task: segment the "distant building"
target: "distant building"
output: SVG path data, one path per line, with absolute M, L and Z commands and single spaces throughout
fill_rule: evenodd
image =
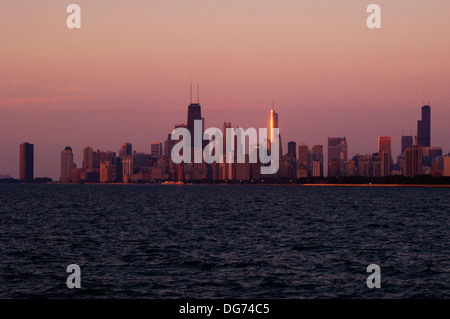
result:
M 382 162 L 380 161 L 373 161 L 372 164 L 372 177 L 382 177 Z
M 413 136 L 403 136 L 402 134 L 401 145 L 401 152 L 403 155 L 405 150 L 413 145 Z
M 420 145 L 424 147 L 430 147 L 431 145 L 430 141 L 431 139 L 431 109 L 429 105 L 424 105 L 422 108 L 421 120 L 418 121 L 417 126 L 417 145 Z
M 361 155 L 357 157 L 357 167 L 358 173 L 357 175 L 365 177 L 372 177 L 373 173 L 373 161 L 371 155 L 367 155 L 363 156 Z
M 308 164 L 308 151 L 309 153 L 308 145 L 307 145 L 304 143 L 302 143 L 302 144 L 298 146 L 298 154 L 297 167 L 299 168 L 303 168 L 307 170 L 309 169 Z
M 156 158 L 162 157 L 162 143 L 158 143 L 153 142 L 155 143 L 151 143 L 151 157 L 158 157 Z
M 322 177 L 323 175 L 322 173 L 323 171 L 322 167 L 323 163 L 319 161 L 313 161 L 312 164 L 312 169 L 311 173 L 312 177 Z
M 386 151 L 390 153 L 391 153 L 391 137 L 389 136 L 379 136 L 378 139 L 378 154 L 381 158 L 382 154 L 382 152 Z
M 296 143 L 297 142 L 292 141 L 288 142 L 288 154 L 296 159 Z
M 339 166 L 339 161 L 335 159 L 332 159 L 328 164 L 328 176 L 331 177 L 337 177 L 341 175 L 340 173 Z
M 73 157 L 73 155 L 71 147 L 67 146 L 61 153 L 61 172 L 60 181 L 64 183 L 68 183 L 71 182 L 72 169 L 74 168 Z
M 204 125 L 204 121 L 204 120 L 201 115 L 201 106 L 199 102 L 197 103 L 192 103 L 192 102 L 188 105 L 187 124 L 187 128 L 189 131 L 191 135 L 191 147 L 194 147 L 194 124 L 196 120 L 201 120 Z M 204 130 L 204 126 L 203 124 L 201 135 L 202 134 L 203 136 Z
M 108 182 L 112 182 L 116 181 L 117 176 L 116 169 L 115 165 L 108 161 L 105 161 L 100 164 L 100 182 L 104 183 Z
M 83 157 L 82 168 L 88 169 L 92 169 L 94 166 L 94 152 L 92 147 L 85 147 L 83 151 Z
M 381 175 L 382 177 L 391 175 L 391 155 L 390 151 L 386 151 L 384 149 L 380 155 L 381 157 Z
M 119 151 L 119 157 L 123 159 L 124 158 L 129 155 L 132 155 L 132 144 L 130 143 L 123 143 L 120 150 Z
M 311 158 L 311 163 L 314 161 L 319 161 L 320 163 L 320 175 L 316 176 L 319 177 L 323 177 L 324 175 L 323 171 L 324 165 L 323 149 L 323 145 L 313 145 L 313 146 L 310 153 L 311 153 L 310 160 Z M 310 169 L 312 169 L 313 170 L 315 168 L 310 167 Z
M 346 177 L 354 176 L 356 172 L 355 169 L 355 162 L 353 160 L 349 160 L 344 163 L 344 172 Z
M 34 180 L 34 145 L 27 142 L 20 144 L 20 163 L 19 161 L 20 169 L 20 180 L 23 181 L 30 182 Z
M 450 177 L 450 155 L 448 155 L 444 157 L 444 159 L 443 176 L 448 177 Z
M 423 147 L 420 145 L 413 145 L 413 146 L 405 150 L 405 160 L 404 175 L 407 177 L 413 177 L 424 174 L 423 173 Z
M 347 160 L 347 151 L 348 153 L 346 138 L 344 137 L 328 137 L 328 169 L 329 167 L 328 174 L 330 176 L 340 176 L 344 175 L 344 164 Z M 335 160 L 338 164 L 338 170 L 334 169 L 330 170 L 330 168 L 334 168 L 334 164 L 331 163 Z
M 133 156 L 129 155 L 126 156 L 126 157 L 122 159 L 122 164 L 123 174 L 122 172 L 123 182 L 126 183 L 127 183 L 132 180 L 132 176 L 134 172 L 134 163 Z

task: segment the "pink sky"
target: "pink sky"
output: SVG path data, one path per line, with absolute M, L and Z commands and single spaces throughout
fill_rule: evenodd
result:
M 328 136 L 347 136 L 350 154 L 376 152 L 378 135 L 392 135 L 394 156 L 399 154 L 401 132 L 416 134 L 423 92 L 431 97 L 432 119 L 432 144 L 443 148 L 445 153 L 450 152 L 449 126 L 450 112 L 450 2 L 446 0 L 421 1 L 417 0 L 375 1 L 382 8 L 382 29 L 372 31 L 366 27 L 366 6 L 373 2 L 356 0 L 344 1 L 327 0 L 315 1 L 216 0 L 150 1 L 75 1 L 82 8 L 82 29 L 70 31 L 66 26 L 66 8 L 70 1 L 32 1 L 2 0 L 0 14 L 0 173 L 19 177 L 19 144 L 28 141 L 35 144 L 35 176 L 59 177 L 60 152 L 67 144 L 73 147 L 76 163 L 80 166 L 83 146 L 117 152 L 122 142 L 131 142 L 136 151 L 149 152 L 151 142 L 164 140 L 175 124 L 186 122 L 190 78 L 200 83 L 200 100 L 207 127 L 221 126 L 224 121 L 243 127 L 263 127 L 267 125 L 270 106 L 274 97 L 283 142 L 292 141 L 326 145 Z

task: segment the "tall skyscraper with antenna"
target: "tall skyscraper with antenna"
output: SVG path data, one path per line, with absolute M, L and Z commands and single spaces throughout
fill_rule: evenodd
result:
M 422 108 L 421 120 L 418 121 L 417 126 L 417 145 L 420 145 L 424 147 L 430 147 L 431 145 L 431 109 L 429 105 L 423 105 Z
M 201 115 L 201 106 L 199 100 L 199 84 L 197 87 L 197 103 L 193 103 L 192 98 L 192 84 L 191 82 L 190 89 L 190 103 L 188 106 L 187 124 L 187 128 L 189 131 L 191 135 L 191 146 L 195 145 L 194 144 L 194 121 L 197 120 L 202 120 L 203 124 L 202 134 L 203 134 L 204 126 L 204 120 Z

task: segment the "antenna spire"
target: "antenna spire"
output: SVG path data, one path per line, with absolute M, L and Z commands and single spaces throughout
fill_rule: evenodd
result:
M 197 82 L 197 103 L 199 104 L 200 103 L 199 100 L 199 82 Z

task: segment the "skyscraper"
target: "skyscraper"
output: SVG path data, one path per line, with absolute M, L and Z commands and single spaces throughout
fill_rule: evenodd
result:
M 67 146 L 61 153 L 61 174 L 60 181 L 66 183 L 70 182 L 71 178 L 71 174 L 73 166 L 73 155 L 71 147 Z
M 131 181 L 134 170 L 134 160 L 132 155 L 127 155 L 126 157 L 122 159 L 122 167 L 123 171 L 122 176 L 124 184 L 125 183 L 127 183 Z
M 201 114 L 201 105 L 198 103 L 192 103 L 188 105 L 187 126 L 187 128 L 189 131 L 191 135 L 191 147 L 195 146 L 194 145 L 194 121 L 197 120 L 201 120 L 203 121 Z M 203 134 L 204 127 L 202 127 L 202 131 L 201 133 Z
M 404 175 L 407 177 L 414 177 L 418 175 L 422 175 L 423 173 L 423 147 L 420 145 L 414 145 L 409 148 L 405 150 L 405 160 Z
M 33 181 L 34 177 L 34 145 L 27 142 L 20 144 L 20 180 L 23 181 L 29 182 Z
M 390 151 L 382 151 L 381 156 L 381 166 L 382 164 L 381 171 L 381 177 L 388 176 L 391 174 L 391 155 Z
M 405 150 L 413 145 L 413 136 L 406 136 L 402 135 L 401 144 L 401 153 L 403 154 Z
M 342 176 L 344 173 L 344 164 L 347 160 L 347 145 L 345 137 L 328 137 L 328 158 L 329 176 L 337 176 L 336 172 Z M 338 164 L 338 170 L 334 169 L 334 165 L 329 165 L 335 160 Z
M 389 136 L 378 136 L 378 156 L 380 156 L 381 157 L 383 152 L 386 151 L 390 153 L 391 153 L 391 137 Z
M 450 177 L 450 155 L 448 155 L 444 157 L 443 164 L 443 176 L 448 177 Z
M 311 150 L 311 160 L 314 161 L 319 161 L 320 163 L 320 175 L 317 176 L 323 177 L 323 145 L 313 145 L 312 149 Z
M 94 165 L 94 155 L 93 148 L 91 147 L 85 147 L 83 150 L 83 157 L 82 168 L 87 169 L 92 169 Z
M 393 163 L 391 154 L 391 137 L 389 136 L 379 136 L 378 139 L 378 156 L 382 163 L 381 172 L 380 176 L 389 176 L 390 174 L 391 168 L 391 164 Z M 385 156 L 389 156 L 386 159 Z
M 129 155 L 132 155 L 132 144 L 130 143 L 123 143 L 120 150 L 119 151 L 119 157 L 123 159 L 124 158 Z
M 288 154 L 296 159 L 296 143 L 297 142 L 292 141 L 288 142 Z
M 422 146 L 425 147 L 430 147 L 431 145 L 430 141 L 431 137 L 431 109 L 429 105 L 424 105 L 422 108 L 422 115 L 421 120 L 418 121 L 417 128 L 417 144 Z
M 298 168 L 302 168 L 309 169 L 308 164 L 308 151 L 309 153 L 308 146 L 304 143 L 302 143 L 302 144 L 298 146 L 298 159 L 297 163 Z
M 278 119 L 278 113 L 274 111 L 274 107 L 272 104 L 272 107 L 270 111 L 270 124 L 269 135 L 268 139 L 269 143 L 268 146 L 270 150 L 271 148 L 271 144 L 274 138 L 272 132 L 273 134 L 272 129 L 279 128 Z M 282 144 L 281 135 L 279 131 L 279 158 L 281 158 L 282 154 Z
M 155 143 L 151 143 L 151 156 L 154 157 L 161 157 L 162 155 L 162 143 L 156 142 Z

